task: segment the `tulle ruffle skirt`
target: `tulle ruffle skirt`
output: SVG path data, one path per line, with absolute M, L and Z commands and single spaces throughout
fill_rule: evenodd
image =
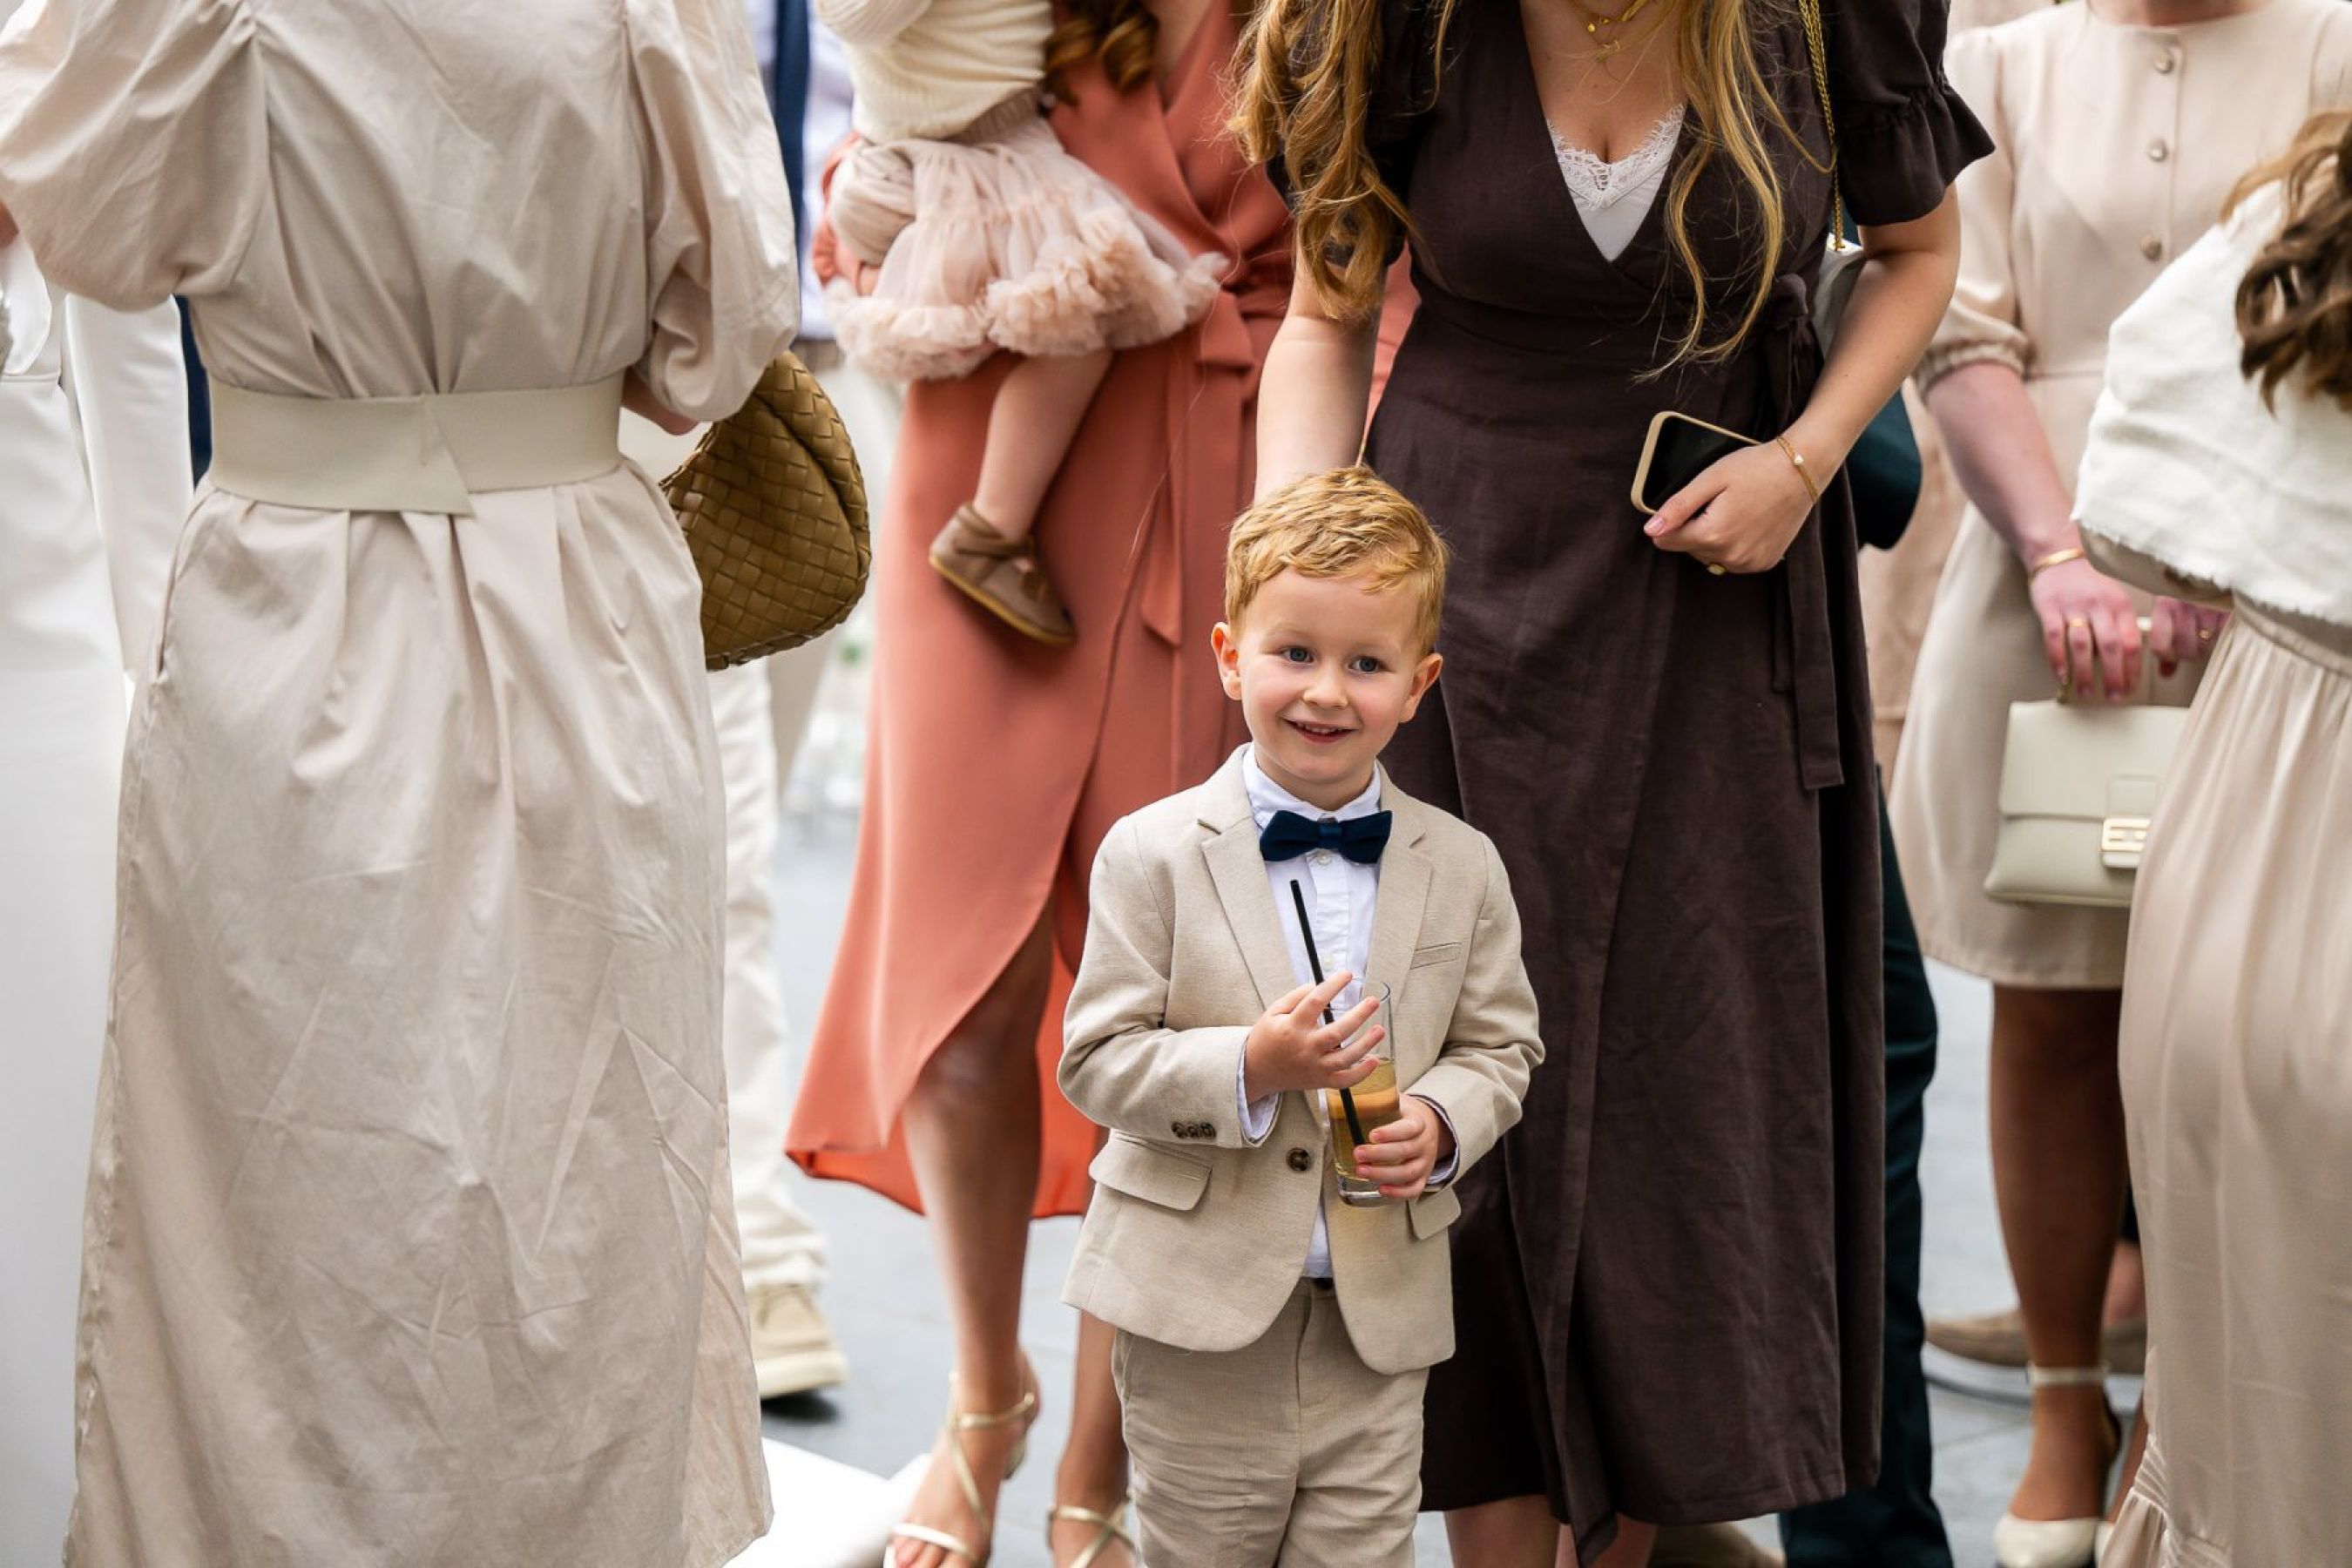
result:
M 998 351 L 1048 357 L 1139 346 L 1169 338 L 1205 315 L 1229 263 L 1220 255 L 1191 256 L 1164 226 L 1139 210 L 1102 177 L 1066 153 L 1031 99 L 1009 101 L 957 141 L 912 140 L 857 147 L 834 178 L 828 215 L 845 249 L 879 269 L 872 291 L 862 295 L 838 279 L 827 293 L 828 309 L 844 351 L 877 374 L 903 381 L 964 376 Z

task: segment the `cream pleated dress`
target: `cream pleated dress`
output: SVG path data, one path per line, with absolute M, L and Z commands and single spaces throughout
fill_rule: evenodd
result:
M 2151 1444 L 2105 1558 L 2110 1568 L 2315 1568 L 2352 1563 L 2352 1492 L 2343 1482 L 2352 1446 L 2352 412 L 2292 376 L 2267 403 L 2240 374 L 2235 291 L 2283 217 L 2274 192 L 2264 192 L 2183 257 L 2119 322 L 2077 496 L 2085 538 L 2108 567 L 2149 588 L 2179 592 L 2181 576 L 2235 609 L 2196 702 L 2153 822 L 2133 917 L 2122 1013 L 2121 1073 L 2149 1285 Z
M 573 482 L 463 496 L 436 511 L 308 510 L 202 487 L 179 545 L 156 661 L 133 718 L 123 788 L 115 978 L 87 1218 L 77 1407 L 79 1493 L 65 1558 L 86 1568 L 706 1567 L 738 1554 L 769 1513 L 728 1185 L 719 1028 L 720 813 L 691 563 L 655 484 L 623 464 Z M 121 308 L 187 295 L 213 376 L 251 391 L 330 400 L 593 386 L 633 366 L 665 404 L 697 417 L 732 412 L 795 323 L 793 231 L 781 163 L 735 0 L 35 0 L 0 44 L 0 195 L 60 287 Z M 299 471 L 350 458 L 324 447 L 244 455 Z
M 2110 324 L 2214 220 L 2231 187 L 2256 163 L 2284 151 L 2312 111 L 2352 102 L 2352 7 L 2335 0 L 2271 0 L 2225 19 L 2170 28 L 2118 25 L 2084 0 L 1953 37 L 1946 58 L 1949 78 L 1996 139 L 1999 150 L 1958 177 L 1964 243 L 1955 302 L 1917 373 L 1922 388 L 1963 364 L 1993 360 L 2020 372 L 2070 492 L 2101 380 Z M 1973 505 L 1961 521 L 1919 650 L 1888 808 L 1923 948 L 1928 955 L 2003 984 L 2036 988 L 2115 988 L 2122 984 L 2127 911 L 1999 903 L 1982 892 L 1999 830 L 1998 787 L 2011 702 L 2050 699 L 2056 689 L 2020 558 Z M 2186 704 L 2201 671 L 2192 665 L 2159 689 L 2159 700 Z

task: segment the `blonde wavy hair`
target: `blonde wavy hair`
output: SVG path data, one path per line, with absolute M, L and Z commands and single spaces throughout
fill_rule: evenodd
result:
M 1412 595 L 1421 651 L 1433 649 L 1441 623 L 1449 552 L 1423 510 L 1368 467 L 1357 465 L 1305 475 L 1268 493 L 1235 520 L 1228 539 L 1224 621 L 1236 628 L 1265 585 L 1286 570 L 1317 580 L 1366 574 L 1377 592 L 1404 591 Z
M 1068 0 L 1066 16 L 1049 35 L 1045 50 L 1048 76 L 1063 97 L 1073 96 L 1068 82 L 1068 72 L 1098 56 L 1113 89 L 1123 94 L 1148 80 L 1155 68 L 1159 33 L 1159 21 L 1143 0 Z
M 1385 49 L 1403 42 L 1381 38 L 1381 0 L 1264 0 L 1245 30 L 1233 130 L 1254 162 L 1284 158 L 1294 187 L 1298 257 L 1319 303 L 1339 320 L 1361 321 L 1378 306 L 1387 256 L 1397 239 L 1412 237 L 1410 213 L 1380 174 L 1367 142 L 1373 82 Z M 1673 339 L 1666 364 L 1720 362 L 1738 350 L 1766 305 L 1790 226 L 1786 200 L 1766 149 L 1768 126 L 1789 137 L 1812 166 L 1823 170 L 1768 91 L 1752 38 L 1756 21 L 1781 15 L 1788 0 L 1676 0 L 1674 28 L 1675 65 L 1692 110 L 1692 145 L 1665 196 L 1665 234 L 1693 297 L 1691 316 Z M 1728 280 L 1709 277 L 1690 234 L 1689 211 L 1697 184 L 1718 160 L 1729 164 L 1744 194 L 1748 249 L 1745 265 Z M 1441 59 L 1457 0 L 1437 0 L 1432 63 Z M 1707 324 L 1726 298 L 1735 302 L 1736 321 L 1711 337 Z

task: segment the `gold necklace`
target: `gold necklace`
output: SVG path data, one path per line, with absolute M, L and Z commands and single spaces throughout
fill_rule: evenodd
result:
M 1614 15 L 1605 15 L 1579 5 L 1578 9 L 1585 13 L 1584 31 L 1595 40 L 1596 47 L 1592 58 L 1596 62 L 1608 59 L 1624 47 L 1624 39 L 1614 33 L 1616 29 L 1633 19 L 1645 6 L 1649 0 L 1632 0 L 1621 12 Z M 1603 37 L 1600 30 L 1604 27 L 1612 29 L 1611 37 Z

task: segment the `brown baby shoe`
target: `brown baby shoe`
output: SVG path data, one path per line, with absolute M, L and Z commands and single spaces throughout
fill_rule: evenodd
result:
M 1070 616 L 1043 570 L 1033 539 L 1011 540 L 996 531 L 971 506 L 961 506 L 929 549 L 929 563 L 948 581 L 1015 630 L 1041 643 L 1059 647 L 1072 643 L 1075 634 Z

